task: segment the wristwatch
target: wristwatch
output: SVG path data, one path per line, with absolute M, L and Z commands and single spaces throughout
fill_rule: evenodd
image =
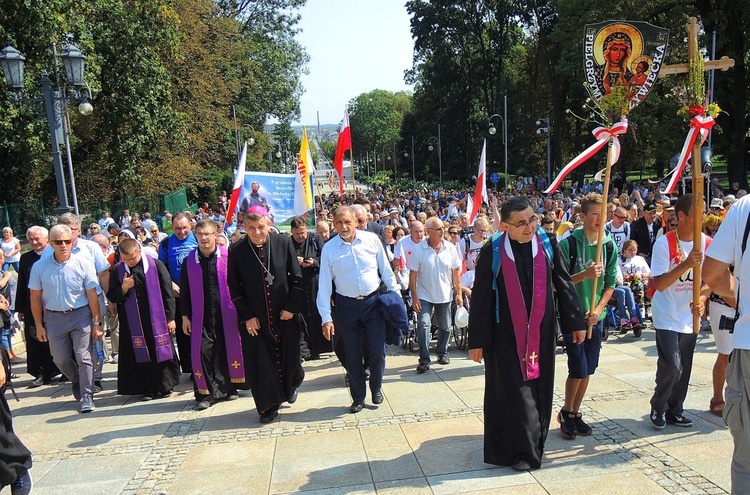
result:
M 93 325 L 99 326 L 103 326 L 103 322 L 101 321 L 97 321 L 93 322 L 95 324 Z

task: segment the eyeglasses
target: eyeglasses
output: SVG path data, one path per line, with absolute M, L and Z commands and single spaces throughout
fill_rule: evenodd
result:
M 538 224 L 539 220 L 538 217 L 534 216 L 527 221 L 521 221 L 516 224 L 508 223 L 508 225 L 510 225 L 514 227 L 524 229 L 530 226 Z
M 72 239 L 62 239 L 58 240 L 52 240 L 51 243 L 58 246 L 65 244 L 68 245 L 72 244 Z
M 460 232 L 454 231 L 449 231 L 449 234 L 453 236 L 457 236 L 460 235 Z
M 195 233 L 196 237 L 209 237 L 216 234 L 216 232 L 197 232 Z
M 676 223 L 671 223 L 667 225 L 670 227 L 675 228 L 679 225 Z
M 614 216 L 619 219 L 624 220 L 628 217 L 624 216 L 623 216 L 615 214 L 612 216 Z

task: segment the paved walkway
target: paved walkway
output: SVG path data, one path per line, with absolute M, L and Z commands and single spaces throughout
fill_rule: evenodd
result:
M 384 386 L 385 402 L 378 407 L 370 405 L 356 415 L 347 414 L 350 399 L 339 364 L 332 356 L 306 364 L 307 376 L 296 405 L 284 407 L 277 421 L 261 426 L 248 392 L 235 402 L 223 402 L 204 412 L 193 412 L 192 386 L 185 378 L 171 398 L 144 403 L 137 397 L 115 395 L 115 365 L 105 365 L 105 391 L 97 395 L 97 411 L 81 416 L 67 384 L 28 389 L 28 374 L 15 381 L 22 402 L 13 402 L 16 431 L 34 453 L 35 494 L 202 494 L 275 494 L 303 492 L 325 494 L 409 494 L 490 493 L 522 495 L 543 494 L 726 494 L 730 488 L 731 436 L 721 420 L 706 411 L 711 393 L 711 369 L 716 354 L 711 334 L 700 335 L 685 413 L 695 422 L 693 428 L 655 430 L 647 417 L 657 355 L 652 331 L 647 330 L 639 341 L 630 335 L 612 337 L 604 345 L 600 369 L 592 380 L 583 412 L 594 428 L 594 435 L 565 441 L 556 429 L 549 434 L 543 468 L 526 474 L 482 463 L 483 412 L 483 368 L 471 362 L 465 352 L 451 351 L 452 363 L 419 375 L 414 372 L 418 357 L 400 348 L 390 347 Z M 566 359 L 558 355 L 555 406 L 560 407 Z

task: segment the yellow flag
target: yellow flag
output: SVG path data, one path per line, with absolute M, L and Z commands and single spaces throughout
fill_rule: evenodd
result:
M 298 157 L 295 184 L 295 214 L 300 215 L 307 212 L 313 208 L 313 197 L 311 177 L 314 171 L 313 162 L 308 139 L 305 126 L 303 129 L 303 133 L 300 150 Z

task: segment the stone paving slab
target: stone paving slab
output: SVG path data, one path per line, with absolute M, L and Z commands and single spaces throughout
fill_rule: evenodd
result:
M 97 411 L 81 416 L 70 395 L 70 384 L 27 389 L 28 374 L 16 381 L 21 402 L 11 401 L 17 433 L 34 452 L 35 493 L 52 495 L 86 493 L 135 495 L 192 494 L 415 494 L 485 493 L 526 495 L 571 493 L 571 477 L 577 493 L 608 494 L 716 494 L 729 492 L 732 440 L 721 419 L 707 412 L 715 350 L 711 334 L 700 335 L 685 413 L 696 423 L 693 428 L 654 430 L 647 417 L 656 364 L 653 331 L 647 329 L 640 340 L 629 334 L 612 336 L 603 344 L 601 366 L 592 378 L 582 410 L 594 428 L 592 436 L 563 440 L 553 417 L 542 468 L 527 474 L 483 463 L 483 367 L 470 361 L 466 352 L 450 349 L 451 365 L 433 365 L 429 373 L 416 374 L 417 354 L 389 346 L 384 386 L 385 402 L 377 407 L 368 402 L 361 414 L 349 415 L 350 394 L 344 385 L 343 370 L 332 354 L 305 364 L 307 375 L 296 404 L 283 407 L 276 421 L 261 426 L 249 392 L 242 392 L 239 401 L 221 402 L 206 411 L 193 412 L 192 385 L 185 377 L 171 398 L 143 403 L 139 397 L 116 396 L 115 366 L 105 365 L 105 391 L 97 396 Z M 555 408 L 561 407 L 566 368 L 565 355 L 557 354 Z

